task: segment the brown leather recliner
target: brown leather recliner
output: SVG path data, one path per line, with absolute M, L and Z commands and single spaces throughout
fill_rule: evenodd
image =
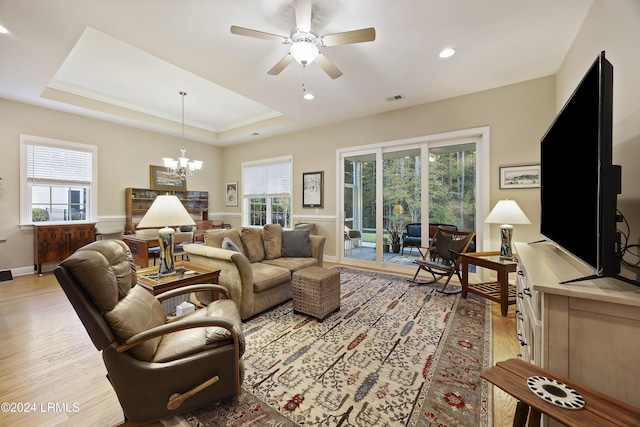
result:
M 136 423 L 146 423 L 214 403 L 238 394 L 244 375 L 244 368 L 241 358 L 244 351 L 244 339 L 241 328 L 241 320 L 235 305 L 230 299 L 216 300 L 207 307 L 169 321 L 160 301 L 187 292 L 216 290 L 224 294 L 226 289 L 217 285 L 193 285 L 166 292 L 155 297 L 137 283 L 136 269 L 128 246 L 118 239 L 94 242 L 78 250 L 55 268 L 55 275 L 95 345 L 102 353 L 109 379 L 117 395 L 127 420 Z

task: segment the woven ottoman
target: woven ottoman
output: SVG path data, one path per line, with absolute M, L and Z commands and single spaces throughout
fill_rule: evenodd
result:
M 293 306 L 294 312 L 300 312 L 315 317 L 322 322 L 326 316 L 334 311 L 339 311 L 340 307 L 340 272 L 336 269 L 329 269 L 321 267 L 311 266 L 294 272 L 292 276 L 292 288 Z

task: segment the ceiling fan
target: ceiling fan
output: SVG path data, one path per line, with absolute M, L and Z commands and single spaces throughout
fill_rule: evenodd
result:
M 334 80 L 343 74 L 329 59 L 320 52 L 318 48 L 366 42 L 375 40 L 375 28 L 372 27 L 320 36 L 311 26 L 312 14 L 311 0 L 294 0 L 296 25 L 292 30 L 289 37 L 259 31 L 231 25 L 231 33 L 239 35 L 280 42 L 291 45 L 290 50 L 275 66 L 267 72 L 271 75 L 277 75 L 285 69 L 294 59 L 304 67 L 314 61 Z

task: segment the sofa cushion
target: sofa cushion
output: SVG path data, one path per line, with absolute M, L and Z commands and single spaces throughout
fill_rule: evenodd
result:
M 205 234 L 205 244 L 209 246 L 218 248 L 222 248 L 222 243 L 225 237 L 231 239 L 238 248 L 241 253 L 246 256 L 246 254 L 243 243 L 240 233 L 238 229 L 224 229 L 222 230 L 208 230 Z
M 241 235 L 245 250 L 245 254 L 251 263 L 262 261 L 265 257 L 265 253 L 262 235 L 262 228 L 241 228 Z
M 289 282 L 291 278 L 291 274 L 288 269 L 261 262 L 251 264 L 253 272 L 254 282 L 254 291 L 256 294 L 262 292 L 280 285 Z
M 281 257 L 311 257 L 311 246 L 309 234 L 309 230 L 285 230 L 282 234 L 282 246 Z
M 299 270 L 312 266 L 317 266 L 318 264 L 317 259 L 312 257 L 306 258 L 282 257 L 277 259 L 271 260 L 263 260 L 261 263 L 280 267 L 288 269 L 292 273 Z
M 282 240 L 282 226 L 279 224 L 268 224 L 264 226 L 262 235 L 265 252 L 265 259 L 270 260 L 280 258 L 281 254 Z

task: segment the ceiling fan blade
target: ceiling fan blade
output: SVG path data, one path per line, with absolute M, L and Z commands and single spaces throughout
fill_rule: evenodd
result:
M 309 32 L 311 28 L 312 9 L 311 0 L 295 0 L 294 3 L 296 21 L 296 25 L 298 29 L 305 32 Z
M 269 75 L 277 75 L 281 72 L 292 62 L 293 58 L 293 56 L 289 53 L 286 54 L 275 66 L 271 68 L 268 72 Z
M 328 47 L 341 45 L 358 43 L 363 42 L 374 41 L 376 35 L 375 28 L 371 27 L 362 29 L 326 35 L 320 37 L 319 40 L 321 46 Z
M 314 61 L 333 79 L 340 77 L 343 73 L 325 56 L 320 52 Z
M 246 36 L 261 39 L 280 42 L 284 44 L 290 43 L 288 37 L 278 35 L 255 30 L 245 28 L 236 26 L 231 26 L 230 30 L 232 34 Z

